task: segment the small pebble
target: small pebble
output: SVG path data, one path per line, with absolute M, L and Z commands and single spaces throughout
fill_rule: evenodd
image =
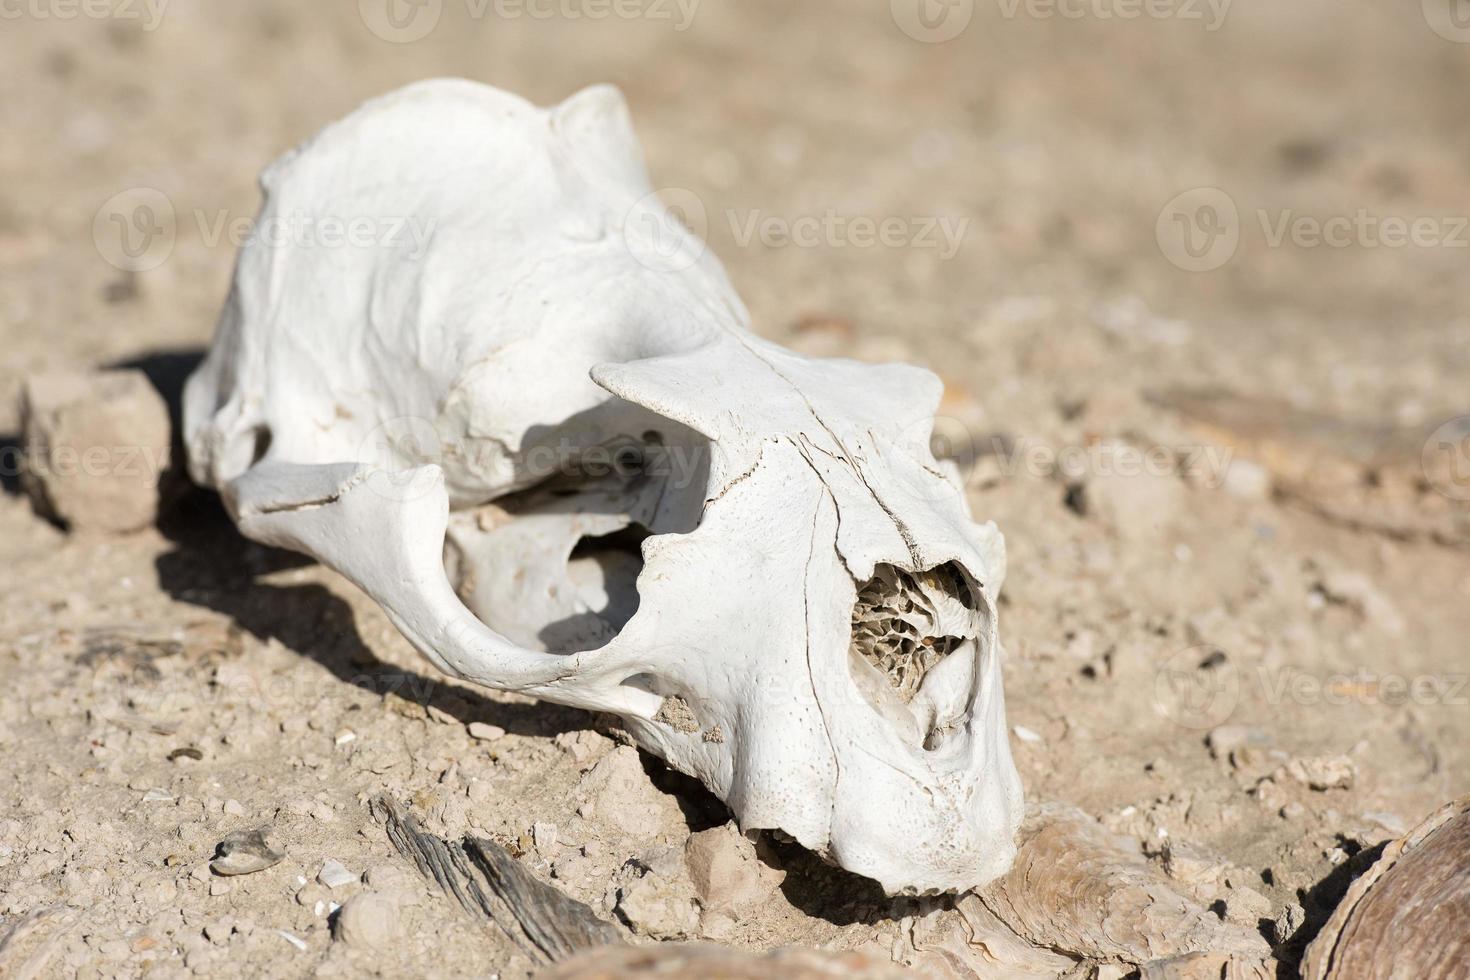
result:
M 210 862 L 210 867 L 217 875 L 230 876 L 254 873 L 273 866 L 284 859 L 286 853 L 273 847 L 268 838 L 271 828 L 267 826 L 251 830 L 236 832 L 221 840 L 217 846 L 215 858 Z
M 396 937 L 400 919 L 394 902 L 386 896 L 372 893 L 353 896 L 341 908 L 334 919 L 333 932 L 334 938 L 350 946 L 376 948 L 391 944 Z
M 484 741 L 494 741 L 506 736 L 506 730 L 501 727 L 482 722 L 472 722 L 467 727 L 468 734 L 474 739 Z
M 1308 786 L 1313 790 L 1320 792 L 1338 788 L 1350 788 L 1356 776 L 1356 766 L 1348 756 L 1325 756 L 1310 758 L 1294 759 L 1286 767 L 1287 774 L 1297 781 Z
M 1271 745 L 1270 737 L 1262 730 L 1244 725 L 1223 725 L 1215 728 L 1207 735 L 1206 742 L 1213 758 L 1221 760 L 1229 759 L 1232 753 L 1244 748 L 1265 748 Z
M 1232 460 L 1226 470 L 1223 485 L 1227 493 L 1240 498 L 1250 500 L 1264 500 L 1271 494 L 1271 477 L 1268 471 L 1258 464 L 1246 459 L 1240 458 Z
M 1037 732 L 1024 726 L 1016 725 L 1012 727 L 1014 735 L 1023 742 L 1032 743 L 1039 743 L 1043 741 L 1043 737 Z
M 1305 922 L 1306 917 L 1303 905 L 1294 902 L 1286 904 L 1276 917 L 1272 925 L 1275 941 L 1278 945 L 1284 944 L 1295 935 Z

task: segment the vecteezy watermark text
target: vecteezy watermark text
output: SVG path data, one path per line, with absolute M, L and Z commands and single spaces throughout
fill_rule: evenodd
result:
M 1205 645 L 1183 649 L 1167 659 L 1155 673 L 1154 704 L 1160 714 L 1183 727 L 1204 730 L 1225 723 L 1233 714 L 1247 691 L 1263 705 L 1275 708 L 1291 705 L 1305 708 L 1470 706 L 1470 673 L 1410 674 L 1363 669 L 1327 672 L 1294 666 L 1241 668 L 1223 651 Z
M 972 221 L 969 217 L 915 214 L 907 215 L 844 214 L 834 209 L 802 214 L 777 213 L 759 209 L 729 209 L 723 215 L 731 239 L 738 249 L 758 244 L 766 248 L 901 249 L 936 251 L 941 260 L 952 259 L 960 249 Z M 690 189 L 663 188 L 639 199 L 625 215 L 623 229 L 626 247 L 641 264 L 658 271 L 678 271 L 694 265 L 705 254 L 713 220 L 701 197 Z
M 1215 445 L 1139 445 L 1123 442 L 1059 443 L 1027 436 L 1012 437 L 995 434 L 977 434 L 959 420 L 943 417 L 915 424 L 904 440 L 914 453 L 926 448 L 935 458 L 953 463 L 966 487 L 997 478 L 1007 480 L 1022 476 L 1073 483 L 1096 477 L 1181 477 L 1198 486 L 1214 489 L 1223 485 L 1234 457 L 1232 448 Z M 927 438 L 927 447 L 917 444 Z
M 745 248 L 755 241 L 768 248 L 794 247 L 801 248 L 904 248 L 937 250 L 940 259 L 949 260 L 959 251 L 971 219 L 943 216 L 888 216 L 844 215 L 830 209 L 820 214 L 791 217 L 752 210 L 744 214 L 731 208 L 726 214 L 732 236 L 737 246 Z
M 1417 248 L 1470 249 L 1470 215 L 1387 215 L 1364 207 L 1340 214 L 1306 214 L 1291 208 L 1257 208 L 1254 213 L 1262 244 L 1268 248 L 1390 249 Z M 1156 219 L 1155 230 L 1159 250 L 1171 264 L 1186 271 L 1203 272 L 1220 269 L 1235 256 L 1250 225 L 1243 221 L 1235 200 L 1219 187 L 1199 187 L 1183 192 L 1166 203 Z
M 211 212 L 196 209 L 193 214 L 202 240 L 207 247 L 216 247 L 223 242 L 238 249 L 256 240 L 269 247 L 325 248 L 379 248 L 402 249 L 408 258 L 421 258 L 436 228 L 436 220 L 407 216 L 359 216 L 315 215 L 300 211 L 270 215 L 262 219 L 239 216 L 232 217 L 228 211 L 222 209 Z
M 1214 32 L 1223 25 L 1234 0 L 994 0 L 1003 19 L 1120 21 L 1127 22 L 1140 20 L 1198 22 L 1206 32 Z M 941 43 L 955 39 L 965 32 L 974 18 L 976 0 L 889 0 L 892 20 L 902 32 L 915 40 L 927 43 Z
M 702 0 L 454 0 L 463 6 L 465 16 L 472 20 L 494 19 L 508 21 L 525 19 L 539 21 L 558 19 L 571 21 L 640 20 L 671 23 L 675 31 L 685 32 L 692 24 Z M 359 0 L 359 16 L 372 34 L 390 43 L 411 43 L 425 38 L 438 27 L 446 7 L 446 0 Z
M 13 21 L 25 19 L 44 21 L 105 20 L 141 22 L 141 29 L 147 33 L 156 30 L 161 24 L 170 0 L 0 0 L 0 21 Z
M 114 477 L 134 481 L 149 487 L 156 487 L 171 463 L 167 447 L 122 445 L 63 445 L 45 447 L 28 447 L 8 446 L 0 447 L 0 476 L 8 479 L 30 474 L 34 476 L 47 475 L 66 478 L 79 476 L 94 479 Z
M 328 249 L 367 248 L 400 250 L 410 259 L 422 258 L 436 230 L 437 220 L 414 215 L 363 215 L 310 213 L 300 210 L 256 216 L 234 215 L 229 210 L 196 208 L 186 213 L 202 243 L 211 249 L 222 245 L 238 249 L 254 242 L 273 248 Z M 130 272 L 141 272 L 161 266 L 172 254 L 178 240 L 180 216 L 171 198 L 154 188 L 131 188 L 109 198 L 95 213 L 92 230 L 94 243 L 100 255 L 112 266 Z
M 1095 20 L 1102 21 L 1130 21 L 1142 19 L 1156 20 L 1199 21 L 1206 32 L 1213 32 L 1222 27 L 1233 0 L 996 0 L 1003 17 L 1010 20 L 1022 15 L 1033 19 Z

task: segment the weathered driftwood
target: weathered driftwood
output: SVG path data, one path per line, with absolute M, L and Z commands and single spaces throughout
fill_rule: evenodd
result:
M 1091 977 L 1098 966 L 1145 970 L 1150 980 L 1194 980 L 1198 977 L 1252 979 L 1268 975 L 1269 946 L 1257 933 L 1225 922 L 1198 902 L 1180 893 L 1142 858 L 1135 842 L 1115 836 L 1082 811 L 1063 804 L 1032 805 L 1021 829 L 1016 860 L 1009 873 L 957 904 L 964 928 L 940 926 L 913 938 L 922 954 L 918 966 L 965 980 L 1050 980 L 1057 977 Z
M 473 917 L 491 921 L 501 930 L 534 962 L 542 964 L 560 961 L 584 949 L 622 942 L 618 929 L 598 917 L 589 907 L 540 882 L 496 843 L 468 835 L 454 843 L 423 831 L 414 817 L 385 794 L 373 800 L 373 813 L 386 824 L 388 836 L 398 851 L 414 862 L 420 872 L 449 893 Z
M 1464 980 L 1470 976 L 1470 799 L 1470 795 L 1443 806 L 1404 836 L 1388 845 L 1377 862 L 1350 886 L 1341 903 L 1306 952 L 1302 967 L 1303 980 Z
M 8 980 L 34 980 L 39 977 L 51 975 L 47 971 L 48 964 L 67 934 L 78 923 L 74 912 L 51 907 L 32 910 L 0 927 L 0 976 Z
M 1216 914 L 1178 892 L 1142 858 L 1133 842 L 1120 839 L 1075 807 L 1045 803 L 1032 809 L 1023 828 L 1018 858 L 1011 871 L 978 894 L 979 901 L 1018 936 L 1036 945 L 1092 960 L 1137 965 L 1162 958 L 1198 952 L 1229 952 L 1265 956 L 1270 953 L 1262 937 L 1222 922 Z

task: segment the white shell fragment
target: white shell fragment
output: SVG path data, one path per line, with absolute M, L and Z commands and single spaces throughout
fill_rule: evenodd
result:
M 622 97 L 611 87 L 592 87 L 550 110 L 469 81 L 431 81 L 372 102 L 266 170 L 261 228 L 288 219 L 381 230 L 335 246 L 261 236 L 244 247 L 211 352 L 186 388 L 185 435 L 194 479 L 218 488 L 245 536 L 311 554 L 364 589 L 422 653 L 449 674 L 490 687 L 619 715 L 642 747 L 702 781 L 731 807 L 743 829 L 778 829 L 845 868 L 876 879 L 891 893 L 964 891 L 1007 869 L 1023 804 L 1006 737 L 995 614 L 1005 549 L 996 527 L 971 521 L 961 488 L 928 449 L 941 383 L 924 369 L 802 357 L 757 337 L 717 261 L 653 195 Z
M 359 876 L 349 870 L 339 861 L 329 857 L 324 862 L 317 876 L 317 881 L 328 888 L 334 889 L 355 883 L 359 880 Z

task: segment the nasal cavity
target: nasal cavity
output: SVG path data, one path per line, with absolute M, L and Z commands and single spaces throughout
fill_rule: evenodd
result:
M 976 587 L 958 565 L 951 562 L 917 573 L 886 564 L 876 565 L 873 577 L 860 587 L 852 618 L 851 667 L 860 687 L 874 700 L 889 701 L 893 696 L 906 705 L 914 699 L 928 673 L 967 641 L 977 637 L 982 623 Z M 872 682 L 880 678 L 889 690 L 875 692 Z

